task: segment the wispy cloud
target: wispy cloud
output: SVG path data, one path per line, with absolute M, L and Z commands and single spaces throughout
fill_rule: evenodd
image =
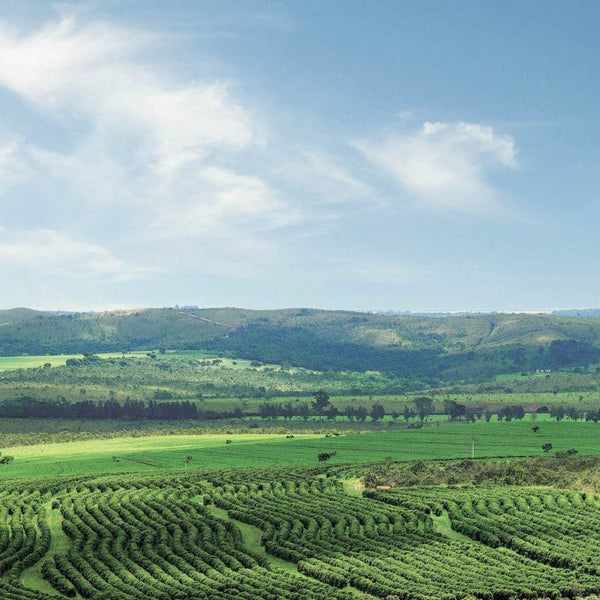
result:
M 303 190 L 305 195 L 312 194 L 323 204 L 345 204 L 357 201 L 361 202 L 374 197 L 375 193 L 372 187 L 356 174 L 356 165 L 343 157 L 337 156 L 323 150 L 314 148 L 309 150 L 305 150 L 280 161 L 279 176 L 287 182 Z
M 9 233 L 4 229 L 0 229 L 0 261 L 4 267 L 8 265 L 22 269 L 66 275 L 74 279 L 86 278 L 90 275 L 116 281 L 127 281 L 138 278 L 154 271 L 144 267 L 135 267 L 116 257 L 108 250 L 100 246 L 77 239 L 67 234 L 51 230 L 42 229 Z
M 280 200 L 277 191 L 260 177 L 240 174 L 231 170 L 215 166 L 203 166 L 187 174 L 181 182 L 173 182 L 174 189 L 180 192 L 185 201 L 180 202 L 176 210 L 158 210 L 155 218 L 151 224 L 153 235 L 164 237 L 194 237 L 201 236 L 206 239 L 229 237 L 237 232 L 243 238 L 252 233 L 289 226 L 302 217 Z
M 273 185 L 259 173 L 245 173 L 243 155 L 262 143 L 262 134 L 226 80 L 177 81 L 151 58 L 162 40 L 154 35 L 104 22 L 81 22 L 69 14 L 32 32 L 18 32 L 0 23 L 0 84 L 64 128 L 68 140 L 75 122 L 77 130 L 67 150 L 45 147 L 36 140 L 25 140 L 30 170 L 38 181 L 45 180 L 64 192 L 56 199 L 58 213 L 62 202 L 72 213 L 72 218 L 91 223 L 81 206 L 93 206 L 99 223 L 105 223 L 110 214 L 119 215 L 117 229 L 130 219 L 132 228 L 127 238 L 150 239 L 197 237 L 205 241 L 224 240 L 223 255 L 253 246 L 250 238 L 297 221 L 299 213 L 286 204 Z M 9 145 L 0 152 L 0 179 L 3 175 L 3 160 L 13 151 Z M 105 237 L 106 231 L 90 230 L 86 233 L 92 237 Z M 36 223 L 38 227 L 48 228 L 48 223 Z M 58 232 L 61 224 L 49 225 Z M 11 261 L 16 261 L 16 253 L 10 252 Z
M 374 166 L 390 176 L 412 198 L 422 207 L 478 213 L 497 213 L 503 210 L 500 195 L 488 181 L 488 172 L 495 167 L 516 169 L 516 144 L 510 136 L 499 135 L 489 126 L 476 123 L 461 122 L 455 123 L 425 122 L 421 128 L 412 132 L 359 141 L 354 144 Z
M 47 24 L 39 31 L 28 34 L 19 34 L 0 24 L 0 83 L 40 109 L 64 119 L 76 118 L 87 119 L 88 136 L 93 136 L 99 141 L 110 141 L 113 152 L 120 147 L 114 142 L 137 141 L 136 151 L 130 159 L 144 160 L 167 168 L 187 160 L 202 158 L 212 150 L 225 147 L 239 149 L 250 143 L 254 135 L 249 117 L 239 103 L 233 99 L 226 81 L 191 82 L 181 85 L 151 62 L 140 57 L 156 42 L 156 36 L 103 23 L 80 24 L 72 15 Z
M 15 183 L 27 177 L 31 173 L 26 159 L 23 155 L 23 149 L 21 143 L 13 139 L 11 140 L 0 140 L 0 196 L 6 188 Z

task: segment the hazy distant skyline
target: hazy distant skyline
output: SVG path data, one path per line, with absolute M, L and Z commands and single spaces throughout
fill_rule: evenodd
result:
M 93 310 L 123 307 L 189 305 L 261 308 L 296 307 L 429 311 L 544 310 L 600 306 L 598 233 L 600 228 L 600 39 L 600 5 L 595 2 L 361 1 L 304 2 L 175 0 L 168 3 L 115 0 L 51 4 L 41 0 L 4 0 L 0 24 L 0 308 L 27 306 L 42 309 Z

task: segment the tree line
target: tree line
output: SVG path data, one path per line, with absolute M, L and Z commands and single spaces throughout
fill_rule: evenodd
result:
M 0 418 L 38 418 L 132 420 L 201 420 L 240 419 L 246 417 L 258 417 L 265 420 L 282 418 L 288 420 L 318 418 L 334 421 L 341 417 L 351 422 L 380 421 L 389 416 L 395 421 L 423 423 L 428 417 L 440 413 L 436 410 L 433 398 L 426 396 L 418 396 L 401 411 L 388 412 L 379 401 L 369 406 L 349 404 L 341 408 L 331 404 L 329 395 L 323 389 L 313 393 L 311 402 L 290 401 L 284 402 L 263 402 L 254 410 L 237 406 L 232 409 L 208 409 L 191 400 L 151 401 L 127 399 L 122 403 L 113 398 L 102 401 L 85 400 L 70 402 L 62 397 L 55 399 L 39 399 L 27 396 L 4 400 L 0 405 Z M 501 421 L 522 420 L 526 415 L 525 409 L 519 404 L 502 406 L 493 410 L 459 403 L 453 400 L 446 400 L 442 414 L 447 415 L 450 421 L 474 422 L 480 420 L 490 421 L 494 415 Z M 554 405 L 541 407 L 531 413 L 532 420 L 544 412 L 557 421 L 565 419 L 600 423 L 600 408 L 584 411 L 575 406 Z
M 31 418 L 94 419 L 114 419 L 141 420 L 146 419 L 173 420 L 232 417 L 232 412 L 201 411 L 195 403 L 188 401 L 174 401 L 164 402 L 127 400 L 122 404 L 115 400 L 109 400 L 97 402 L 86 400 L 71 403 L 63 399 L 53 400 L 42 400 L 26 396 L 22 396 L 16 399 L 10 399 L 0 403 L 0 418 Z

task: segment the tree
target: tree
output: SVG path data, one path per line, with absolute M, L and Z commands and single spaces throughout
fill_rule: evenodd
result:
M 318 414 L 322 414 L 327 407 L 330 405 L 329 396 L 324 390 L 320 390 L 313 393 L 314 399 L 312 403 L 312 407 L 314 411 Z
M 415 416 L 415 414 L 413 410 L 407 405 L 404 407 L 403 414 L 404 421 L 407 422 Z
M 318 458 L 319 462 L 323 462 L 329 460 L 331 457 L 336 456 L 336 452 L 331 453 L 327 453 L 323 452 L 318 454 Z
M 303 402 L 298 405 L 296 410 L 296 414 L 301 417 L 304 421 L 308 420 L 310 416 L 310 408 L 308 404 L 309 403 Z
M 551 443 L 546 443 L 542 446 L 542 450 L 547 453 L 548 452 L 553 448 L 551 447 L 553 447 Z
M 342 414 L 347 417 L 347 418 L 349 422 L 353 422 L 355 417 L 355 412 L 356 412 L 353 406 L 351 405 L 347 405 L 343 410 Z
M 292 419 L 295 413 L 295 410 L 293 405 L 291 401 L 288 401 L 287 403 L 283 405 L 282 410 L 282 414 L 285 419 Z
M 382 404 L 378 403 L 374 403 L 371 409 L 370 416 L 373 421 L 377 421 L 384 418 L 385 414 L 385 410 Z
M 339 410 L 334 406 L 330 406 L 327 410 L 323 411 L 328 420 L 335 420 L 339 413 Z
M 355 412 L 355 417 L 357 421 L 365 421 L 366 418 L 368 414 L 367 408 L 361 405 L 359 406 L 358 406 Z
M 414 399 L 414 403 L 419 417 L 422 422 L 426 417 L 434 412 L 433 399 L 427 396 L 419 396 Z
M 188 463 L 192 460 L 192 456 L 189 455 L 185 456 L 183 461 L 184 463 L 184 468 L 188 469 L 187 468 Z
M 451 400 L 446 400 L 444 403 L 445 412 L 446 412 L 451 420 L 459 419 L 466 415 L 466 406 L 455 401 Z
M 537 425 L 536 425 L 531 428 L 531 430 L 535 433 L 537 433 L 539 430 L 541 428 Z

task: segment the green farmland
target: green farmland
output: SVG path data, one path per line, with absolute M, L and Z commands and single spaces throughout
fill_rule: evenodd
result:
M 581 454 L 598 454 L 600 450 L 600 425 L 592 423 L 540 421 L 538 432 L 533 432 L 531 421 L 503 423 L 451 424 L 391 432 L 355 433 L 336 436 L 324 434 L 296 435 L 290 440 L 284 434 L 208 435 L 182 435 L 108 439 L 14 447 L 6 450 L 15 460 L 9 465 L 0 465 L 0 477 L 62 475 L 81 475 L 106 472 L 152 472 L 184 469 L 183 458 L 188 455 L 193 458 L 185 468 L 202 470 L 246 466 L 253 467 L 307 465 L 315 464 L 319 453 L 337 453 L 331 459 L 331 464 L 383 461 L 390 458 L 395 461 L 469 458 L 475 444 L 475 457 L 541 456 L 543 444 L 550 443 L 553 451 L 565 451 L 575 447 Z
M 356 347 L 347 347 L 349 363 L 365 370 L 332 369 L 327 361 L 312 368 L 294 366 L 276 353 L 261 361 L 212 350 L 138 350 L 127 352 L 0 357 L 0 600 L 324 600 L 555 600 L 596 599 L 600 593 L 600 527 L 600 379 L 595 362 L 544 371 L 502 372 L 481 380 L 456 374 L 449 380 L 413 376 L 398 367 L 367 370 L 351 357 Z M 518 357 L 534 360 L 534 354 L 489 351 L 472 373 L 492 360 L 497 371 Z M 266 333 L 263 324 L 242 336 Z M 201 323 L 213 330 L 221 317 Z M 588 347 L 575 345 L 574 349 L 596 356 Z M 548 362 L 553 356 L 549 349 L 538 355 Z M 327 396 L 325 407 L 317 408 L 318 397 Z

